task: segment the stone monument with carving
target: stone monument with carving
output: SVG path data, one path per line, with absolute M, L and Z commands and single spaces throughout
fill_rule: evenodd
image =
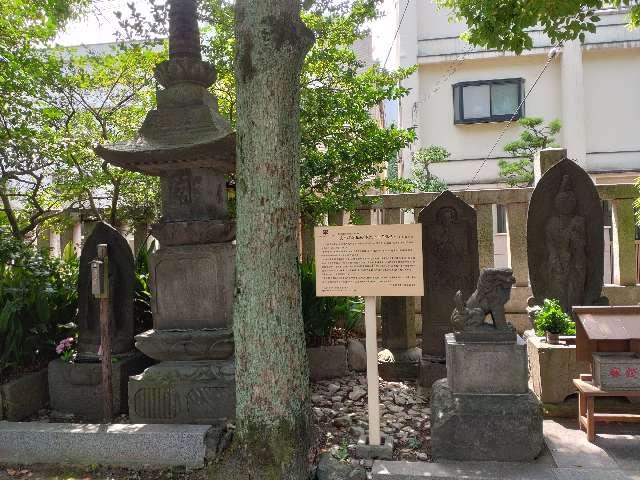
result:
M 564 310 L 570 314 L 574 305 L 590 305 L 607 304 L 606 298 L 602 298 L 604 258 L 603 218 L 602 203 L 593 182 L 587 173 L 571 160 L 563 159 L 548 170 L 541 178 L 533 192 L 529 206 L 527 222 L 527 241 L 529 272 L 533 296 L 529 301 L 530 308 L 543 304 L 545 298 L 557 298 Z
M 208 90 L 217 77 L 213 66 L 202 60 L 196 12 L 196 0 L 171 0 L 169 15 L 169 59 L 157 65 L 155 75 L 160 87 L 157 92 L 157 108 L 149 112 L 136 141 L 97 147 L 97 153 L 109 162 L 127 169 L 160 176 L 162 193 L 162 217 L 151 233 L 160 241 L 160 249 L 150 257 L 150 270 L 154 329 L 136 336 L 136 347 L 160 362 L 130 379 L 129 390 L 130 417 L 140 423 L 217 423 L 234 416 L 235 392 L 232 321 L 234 277 L 234 251 L 235 223 L 228 215 L 225 176 L 235 170 L 235 135 L 230 125 L 218 112 L 217 99 Z
M 428 390 L 435 380 L 446 377 L 444 335 L 450 331 L 450 322 L 451 312 L 455 306 L 453 298 L 459 289 L 466 298 L 472 293 L 478 280 L 479 272 L 476 211 L 450 191 L 445 191 L 422 210 L 418 218 L 423 227 L 424 289 L 421 306 L 422 318 L 422 358 L 420 363 L 418 384 Z
M 435 459 L 471 461 L 528 461 L 538 456 L 543 446 L 542 407 L 534 393 L 529 390 L 526 345 L 506 319 L 503 306 L 509 300 L 511 288 L 515 281 L 511 269 L 484 269 L 480 275 L 476 291 L 464 302 L 459 291 L 455 298 L 456 307 L 451 315 L 454 332 L 445 335 L 447 378 L 434 382 L 431 399 L 432 417 L 432 454 Z
M 76 419 L 100 422 L 103 418 L 103 397 L 101 363 L 101 336 L 99 300 L 94 297 L 91 291 L 91 277 L 90 264 L 97 256 L 97 245 L 106 244 L 109 258 L 109 271 L 111 351 L 115 361 L 112 367 L 113 413 L 127 412 L 127 387 L 129 375 L 139 374 L 148 363 L 142 355 L 134 350 L 134 327 L 133 304 L 135 279 L 133 254 L 125 238 L 108 224 L 99 221 L 85 242 L 81 251 L 78 287 L 79 300 L 77 353 L 73 362 L 66 362 L 60 359 L 51 362 L 48 369 L 50 401 L 54 416 L 72 415 Z

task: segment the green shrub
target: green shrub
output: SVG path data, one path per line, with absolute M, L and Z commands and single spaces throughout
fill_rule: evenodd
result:
M 536 315 L 534 325 L 536 335 L 543 336 L 547 332 L 554 334 L 567 335 L 575 335 L 575 322 L 572 321 L 570 316 L 564 312 L 557 299 L 545 299 L 543 306 Z
M 148 245 L 146 239 L 137 252 L 135 260 L 135 274 L 136 280 L 134 294 L 134 312 L 135 332 L 140 333 L 153 328 L 153 324 L 151 304 L 151 296 L 149 280 L 149 266 L 148 268 L 149 256 L 157 249 L 155 240 Z
M 302 312 L 307 345 L 312 346 L 329 343 L 336 326 L 340 324 L 344 329 L 346 334 L 353 332 L 361 321 L 364 308 L 364 302 L 362 298 L 356 297 L 316 297 L 316 272 L 314 262 L 300 264 L 301 291 L 302 301 Z
M 12 367 L 22 367 L 52 358 L 55 354 L 55 347 L 59 340 L 74 334 L 78 300 L 77 291 L 77 282 L 79 262 L 71 243 L 65 248 L 61 259 L 51 257 L 48 252 L 38 250 L 15 239 L 5 232 L 0 231 L 0 376 Z

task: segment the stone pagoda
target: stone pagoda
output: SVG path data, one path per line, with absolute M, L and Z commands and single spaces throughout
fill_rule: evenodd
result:
M 219 423 L 234 415 L 235 399 L 232 316 L 234 277 L 234 250 L 235 222 L 228 216 L 225 175 L 235 171 L 235 135 L 230 125 L 218 112 L 217 99 L 208 90 L 217 77 L 214 67 L 202 59 L 196 13 L 196 0 L 170 0 L 169 59 L 156 66 L 155 76 L 161 87 L 157 92 L 157 108 L 148 113 L 136 141 L 97 147 L 96 152 L 108 162 L 126 169 L 161 176 L 162 216 L 151 232 L 160 241 L 160 249 L 150 257 L 150 270 L 154 329 L 136 336 L 136 347 L 147 355 L 161 362 L 130 378 L 129 391 L 130 417 L 136 423 Z

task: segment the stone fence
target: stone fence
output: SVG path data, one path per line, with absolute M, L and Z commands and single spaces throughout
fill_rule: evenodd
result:
M 453 193 L 475 208 L 477 215 L 477 229 L 480 268 L 494 267 L 494 205 L 502 205 L 506 210 L 507 264 L 513 269 L 517 282 L 512 291 L 511 300 L 506 307 L 512 321 L 521 330 L 529 327 L 526 312 L 527 298 L 531 296 L 527 252 L 527 211 L 533 188 L 529 187 L 457 191 Z M 634 199 L 638 197 L 638 191 L 634 184 L 609 184 L 596 186 L 601 199 L 609 201 L 612 209 L 612 256 L 613 284 L 605 284 L 603 293 L 613 305 L 635 304 L 640 303 L 640 287 L 638 283 L 639 257 L 635 237 Z M 412 223 L 421 209 L 435 199 L 438 193 L 387 194 L 376 196 L 371 207 L 357 211 L 364 224 L 385 224 Z M 342 219 L 334 220 L 331 224 L 340 224 Z M 420 301 L 415 304 L 419 310 Z

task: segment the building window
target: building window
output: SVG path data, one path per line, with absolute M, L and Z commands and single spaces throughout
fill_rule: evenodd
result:
M 507 233 L 507 224 L 506 207 L 500 204 L 496 204 L 496 233 L 503 234 Z
M 468 82 L 453 84 L 454 114 L 454 124 L 509 121 L 516 111 L 514 119 L 520 119 L 524 114 L 524 103 L 520 109 L 517 109 L 522 100 L 524 79 L 520 78 L 506 79 Z

